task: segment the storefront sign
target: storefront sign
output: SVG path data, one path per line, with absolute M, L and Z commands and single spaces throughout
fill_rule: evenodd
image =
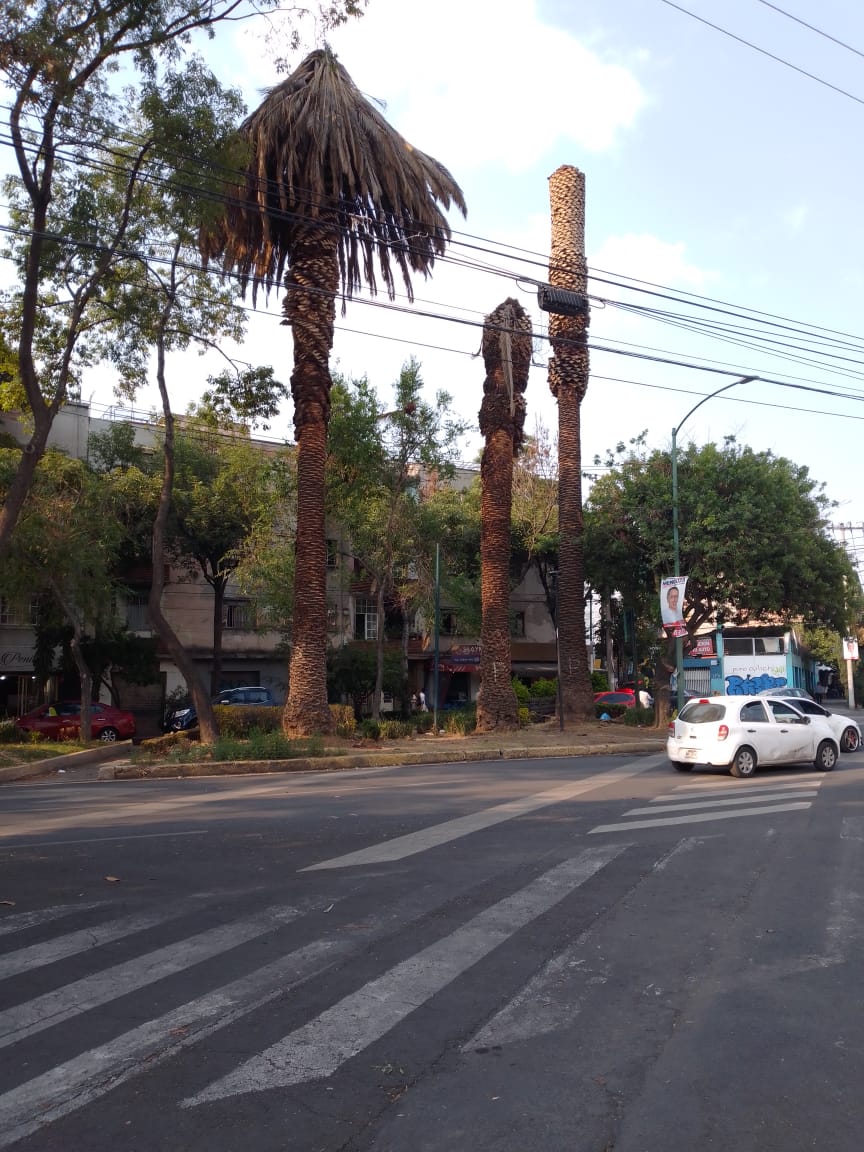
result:
M 714 657 L 716 653 L 714 637 L 710 636 L 698 636 L 693 639 L 692 646 L 687 655 L 701 658 Z
M 481 646 L 476 644 L 453 647 L 444 654 L 440 664 L 440 669 L 445 672 L 452 673 L 465 672 L 469 673 L 478 671 L 481 657 Z
M 9 648 L 7 649 L 0 649 L 0 671 L 32 671 L 33 667 L 34 657 L 32 650 L 27 651 L 18 649 Z

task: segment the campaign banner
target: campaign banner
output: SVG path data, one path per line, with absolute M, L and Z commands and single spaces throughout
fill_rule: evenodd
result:
M 843 654 L 844 660 L 850 661 L 859 659 L 859 648 L 857 640 L 853 637 L 845 637 L 843 643 Z
M 674 576 L 661 579 L 660 600 L 661 618 L 665 632 L 670 636 L 677 638 L 687 636 L 687 630 L 684 618 L 684 608 L 686 592 L 687 576 Z

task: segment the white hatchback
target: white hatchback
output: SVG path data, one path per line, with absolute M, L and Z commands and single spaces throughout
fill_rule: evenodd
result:
M 667 753 L 676 771 L 688 771 L 698 765 L 727 767 L 733 776 L 741 778 L 752 777 L 759 765 L 778 765 L 811 761 L 821 771 L 832 771 L 839 756 L 838 742 L 826 719 L 818 716 L 806 716 L 796 709 L 793 702 L 769 697 L 719 696 L 688 701 L 678 718 L 668 725 Z

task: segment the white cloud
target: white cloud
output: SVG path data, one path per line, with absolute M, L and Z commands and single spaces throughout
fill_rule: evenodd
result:
M 561 142 L 598 152 L 614 147 L 620 131 L 630 126 L 646 99 L 637 79 L 627 68 L 604 59 L 564 29 L 543 23 L 532 0 L 438 0 L 407 17 L 405 0 L 374 0 L 363 17 L 333 32 L 330 43 L 360 88 L 371 98 L 385 102 L 388 119 L 416 146 L 442 159 L 454 172 L 500 165 L 515 173 L 529 169 Z M 251 75 L 261 76 L 261 40 L 245 34 L 238 41 Z
M 783 219 L 788 228 L 794 232 L 799 232 L 803 227 L 809 215 L 809 206 L 802 203 L 789 210 L 784 214 Z

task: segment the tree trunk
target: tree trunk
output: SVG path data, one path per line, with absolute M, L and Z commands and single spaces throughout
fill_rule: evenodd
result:
M 210 580 L 214 595 L 213 610 L 213 637 L 210 688 L 211 697 L 217 696 L 221 691 L 224 602 L 227 580 L 223 577 L 217 577 Z
M 53 411 L 44 405 L 43 412 L 34 409 L 36 427 L 28 442 L 22 450 L 21 458 L 7 490 L 5 499 L 0 510 L 0 559 L 8 552 L 13 532 L 33 483 L 35 472 L 40 461 L 44 455 L 53 419 Z
M 518 728 L 518 702 L 512 686 L 512 665 L 509 617 L 513 461 L 522 444 L 525 412 L 524 396 L 531 356 L 531 322 L 516 300 L 508 299 L 485 319 L 482 347 L 487 374 L 484 383 L 484 396 L 480 412 L 480 429 L 486 441 L 481 463 L 481 685 L 477 701 L 477 730 L 481 732 Z
M 326 671 L 327 628 L 325 516 L 325 472 L 331 379 L 329 366 L 339 274 L 336 233 L 325 229 L 315 230 L 294 248 L 283 308 L 288 322 L 293 328 L 294 366 L 291 378 L 297 451 L 297 500 L 294 617 L 289 689 L 282 726 L 288 736 L 305 736 L 333 731 L 333 720 L 327 698 Z
M 383 685 L 385 645 L 384 611 L 385 599 L 385 582 L 379 579 L 376 594 L 377 631 L 376 642 L 376 674 L 372 705 L 372 718 L 376 721 L 380 720 Z
M 91 671 L 84 658 L 82 647 L 82 635 L 80 626 L 77 621 L 73 625 L 73 633 L 70 643 L 70 649 L 78 672 L 80 683 L 80 716 L 79 739 L 81 743 L 86 743 L 91 739 L 92 731 L 92 698 L 93 680 Z
M 213 744 L 218 737 L 218 730 L 210 698 L 197 668 L 162 612 L 161 601 L 164 584 L 164 543 L 173 490 L 174 472 L 174 423 L 165 378 L 165 355 L 164 340 L 160 337 L 157 341 L 157 380 L 162 401 L 165 431 L 163 478 L 157 510 L 152 532 L 152 578 L 148 604 L 150 618 L 161 642 L 168 651 L 185 681 L 197 712 L 201 743 Z
M 578 316 L 550 315 L 549 332 L 553 356 L 549 363 L 549 384 L 559 406 L 559 619 L 558 636 L 564 723 L 573 722 L 594 716 L 585 632 L 585 606 L 581 462 L 580 406 L 588 385 L 589 365 L 587 342 L 588 313 Z M 560 166 L 550 178 L 552 237 L 550 260 L 550 284 L 583 295 L 587 292 L 587 271 L 584 254 L 584 175 L 573 166 Z

